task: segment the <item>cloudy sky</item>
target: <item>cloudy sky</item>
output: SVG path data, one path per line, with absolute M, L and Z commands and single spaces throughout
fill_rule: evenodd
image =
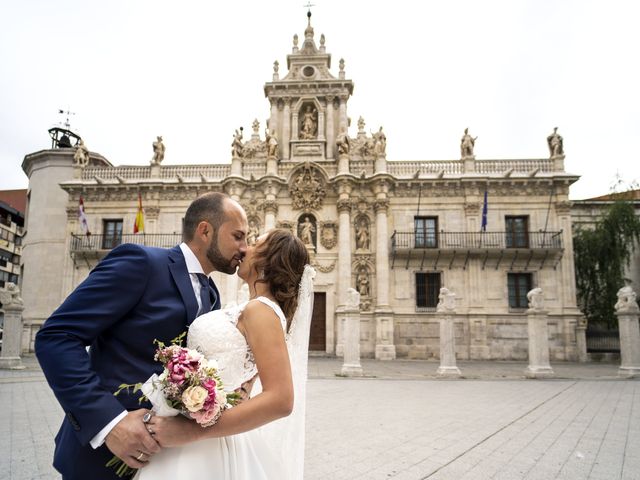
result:
M 477 139 L 475 152 L 478 159 L 548 157 L 546 138 L 556 125 L 564 138 L 567 171 L 582 177 L 571 189 L 571 199 L 607 194 L 618 175 L 627 183 L 640 180 L 640 66 L 638 61 L 640 2 L 633 0 L 400 0 L 394 1 L 314 0 L 312 23 L 317 39 L 324 32 L 328 52 L 332 54 L 332 72 L 337 76 L 339 58 L 345 59 L 347 77 L 355 82 L 354 94 L 348 105 L 352 136 L 356 136 L 358 116 L 363 116 L 372 131 L 383 125 L 388 139 L 388 160 L 438 160 L 459 158 L 459 140 L 466 126 Z M 25 154 L 50 147 L 47 129 L 66 119 L 57 110 L 71 110 L 70 123 L 91 150 L 100 153 L 116 165 L 148 165 L 156 135 L 163 135 L 167 150 L 164 164 L 229 163 L 233 130 L 243 125 L 248 131 L 255 117 L 263 128 L 270 111 L 262 87 L 272 77 L 274 59 L 280 61 L 282 78 L 294 32 L 302 38 L 306 23 L 304 0 L 221 2 L 202 0 L 112 0 L 108 2 L 74 1 L 0 0 L 0 189 L 26 188 L 28 182 L 20 166 Z

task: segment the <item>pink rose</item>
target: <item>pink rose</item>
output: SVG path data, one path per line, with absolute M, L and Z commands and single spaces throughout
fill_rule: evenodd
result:
M 190 415 L 199 425 L 204 425 L 214 420 L 220 411 L 219 405 L 214 405 L 213 408 L 209 408 L 205 409 L 195 412 L 190 413 Z

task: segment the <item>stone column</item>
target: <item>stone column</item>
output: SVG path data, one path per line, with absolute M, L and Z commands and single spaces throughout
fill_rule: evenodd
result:
M 437 308 L 440 324 L 440 365 L 437 371 L 438 375 L 444 377 L 460 377 L 461 373 L 456 364 L 454 319 L 455 311 L 455 293 L 450 292 L 448 288 L 440 288 L 439 301 Z
M 4 321 L 2 350 L 0 356 L 0 369 L 20 369 L 25 368 L 22 364 L 20 355 L 22 348 L 22 333 L 23 329 L 22 320 L 22 313 L 24 309 L 23 302 L 19 295 L 19 289 L 14 283 L 7 283 L 7 289 L 0 291 L 0 302 L 2 303 L 4 311 Z
M 339 198 L 337 205 L 339 221 L 338 232 L 338 283 L 337 287 L 338 295 L 338 306 L 336 309 L 337 316 L 336 349 L 336 356 L 343 356 L 343 340 L 344 312 L 348 310 L 348 291 L 351 286 L 351 280 L 352 276 L 351 267 L 351 230 L 350 225 L 351 219 L 350 215 L 352 205 L 349 196 L 351 192 L 351 185 L 346 181 L 339 183 Z
M 578 362 L 584 363 L 588 361 L 587 349 L 586 342 L 586 336 L 587 322 L 585 317 L 579 317 L 576 326 L 576 345 Z
M 529 308 L 526 313 L 528 317 L 528 341 L 529 364 L 524 374 L 529 378 L 544 378 L 553 376 L 554 372 L 550 366 L 549 361 L 548 326 L 548 311 L 544 310 L 543 305 L 543 294 L 541 288 L 536 288 L 527 293 L 529 304 Z
M 335 110 L 333 104 L 334 96 L 328 95 L 326 98 L 327 105 L 326 108 L 326 136 L 327 140 L 326 145 L 326 158 L 330 160 L 334 158 L 335 141 L 334 126 L 334 118 Z
M 325 140 L 325 110 L 319 110 L 318 113 L 318 140 L 323 141 L 321 140 Z
M 235 155 L 232 157 L 231 166 L 231 175 L 238 176 L 242 176 L 242 160 L 239 156 Z
M 273 195 L 267 195 L 267 199 L 265 201 L 263 205 L 265 212 L 265 221 L 264 230 L 265 232 L 275 228 L 276 224 L 276 217 L 278 210 L 278 206 L 275 198 L 269 198 Z
M 376 215 L 376 303 L 374 314 L 376 321 L 376 333 L 375 358 L 381 360 L 392 360 L 396 358 L 396 351 L 394 341 L 394 324 L 393 313 L 389 304 L 389 244 L 387 212 L 389 204 L 385 183 L 381 182 L 377 187 L 377 198 L 374 204 Z
M 360 362 L 360 313 L 359 309 L 360 299 L 360 295 L 354 288 L 348 288 L 348 299 L 347 304 L 339 316 L 344 316 L 344 320 L 340 322 L 344 327 L 343 333 L 344 359 L 341 371 L 341 374 L 347 376 L 363 376 L 363 371 Z
M 342 131 L 343 127 L 346 132 L 348 128 L 347 112 L 346 109 L 346 104 L 348 99 L 348 95 L 340 95 L 339 116 L 339 131 Z
M 271 111 L 270 116 L 267 127 L 270 131 L 277 132 L 279 131 L 278 118 L 277 114 L 278 112 L 278 105 L 277 107 L 278 100 L 274 97 L 271 101 Z
M 290 109 L 291 99 L 288 97 L 284 99 L 283 120 L 282 135 L 281 146 L 280 144 L 282 158 L 286 160 L 290 158 L 291 125 L 291 114 Z
M 299 117 L 298 112 L 294 112 L 291 116 L 291 136 L 292 140 L 299 140 Z
M 636 301 L 636 295 L 629 285 L 620 289 L 617 294 L 618 300 L 615 307 L 619 325 L 621 364 L 618 371 L 620 376 L 627 377 L 636 377 L 640 376 L 640 338 L 639 321 L 640 309 Z

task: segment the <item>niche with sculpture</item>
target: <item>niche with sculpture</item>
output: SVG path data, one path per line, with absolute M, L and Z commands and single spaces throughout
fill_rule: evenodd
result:
M 368 217 L 365 215 L 361 215 L 356 218 L 354 223 L 355 229 L 356 251 L 370 251 L 370 223 Z
M 316 252 L 317 227 L 317 223 L 314 216 L 310 214 L 302 214 L 298 220 L 298 236 L 310 252 Z
M 313 103 L 304 103 L 299 112 L 299 139 L 304 140 L 310 140 L 317 139 L 318 135 L 318 111 L 316 107 Z

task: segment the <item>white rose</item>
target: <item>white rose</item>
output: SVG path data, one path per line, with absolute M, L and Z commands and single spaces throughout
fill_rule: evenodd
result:
M 188 388 L 183 392 L 182 397 L 182 401 L 187 409 L 191 412 L 196 412 L 202 409 L 204 403 L 208 396 L 208 391 L 202 387 L 198 386 L 193 386 Z

